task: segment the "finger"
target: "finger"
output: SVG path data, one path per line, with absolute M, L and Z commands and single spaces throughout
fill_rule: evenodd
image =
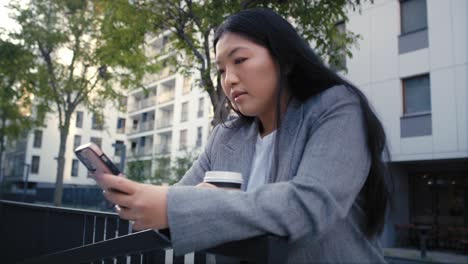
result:
M 103 193 L 106 199 L 112 203 L 118 205 L 120 208 L 121 209 L 124 207 L 130 207 L 132 199 L 132 196 L 130 195 L 119 192 L 114 191 L 110 190 L 104 191 Z M 118 209 L 117 206 L 116 209 Z
M 118 212 L 119 217 L 126 220 L 133 221 L 137 221 L 138 219 L 138 218 L 134 212 L 130 208 L 126 208 L 122 207 L 121 208 Z
M 115 190 L 125 193 L 129 194 L 133 194 L 135 191 L 138 183 L 134 182 L 123 177 L 117 176 L 110 174 L 102 174 L 102 177 L 100 177 L 99 183 L 101 187 L 107 190 L 112 189 L 115 193 Z

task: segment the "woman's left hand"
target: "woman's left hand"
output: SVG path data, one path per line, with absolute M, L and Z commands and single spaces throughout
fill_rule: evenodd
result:
M 122 177 L 116 177 L 110 174 L 103 174 L 99 184 L 105 189 L 104 194 L 107 200 L 117 205 L 117 212 L 121 218 L 132 221 L 134 230 L 153 229 L 161 229 L 168 228 L 167 205 L 167 194 L 169 186 L 160 186 L 138 183 Z

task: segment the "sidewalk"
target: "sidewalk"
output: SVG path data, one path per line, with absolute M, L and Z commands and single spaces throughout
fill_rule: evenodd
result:
M 463 255 L 458 253 L 454 253 L 435 251 L 427 251 L 426 259 L 421 259 L 421 254 L 420 250 L 416 249 L 400 248 L 387 248 L 383 249 L 385 257 L 396 258 L 400 259 L 411 260 L 411 263 L 419 262 L 422 263 L 439 263 L 468 264 L 468 255 Z

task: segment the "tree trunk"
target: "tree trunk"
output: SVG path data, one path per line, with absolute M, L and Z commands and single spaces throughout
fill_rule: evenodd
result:
M 65 158 L 67 138 L 68 137 L 70 121 L 71 115 L 67 114 L 65 116 L 65 121 L 63 126 L 60 126 L 60 140 L 59 151 L 57 159 L 57 171 L 55 187 L 54 200 L 54 206 L 61 206 L 62 202 L 63 190 L 63 181 L 65 162 Z

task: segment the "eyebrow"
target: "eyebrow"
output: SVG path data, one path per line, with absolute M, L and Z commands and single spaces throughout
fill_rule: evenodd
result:
M 241 49 L 248 49 L 248 48 L 243 46 L 239 46 L 237 47 L 236 47 L 229 52 L 227 56 L 227 57 L 231 57 L 234 53 Z M 215 64 L 216 63 L 218 66 L 220 63 L 220 61 L 216 60 Z

